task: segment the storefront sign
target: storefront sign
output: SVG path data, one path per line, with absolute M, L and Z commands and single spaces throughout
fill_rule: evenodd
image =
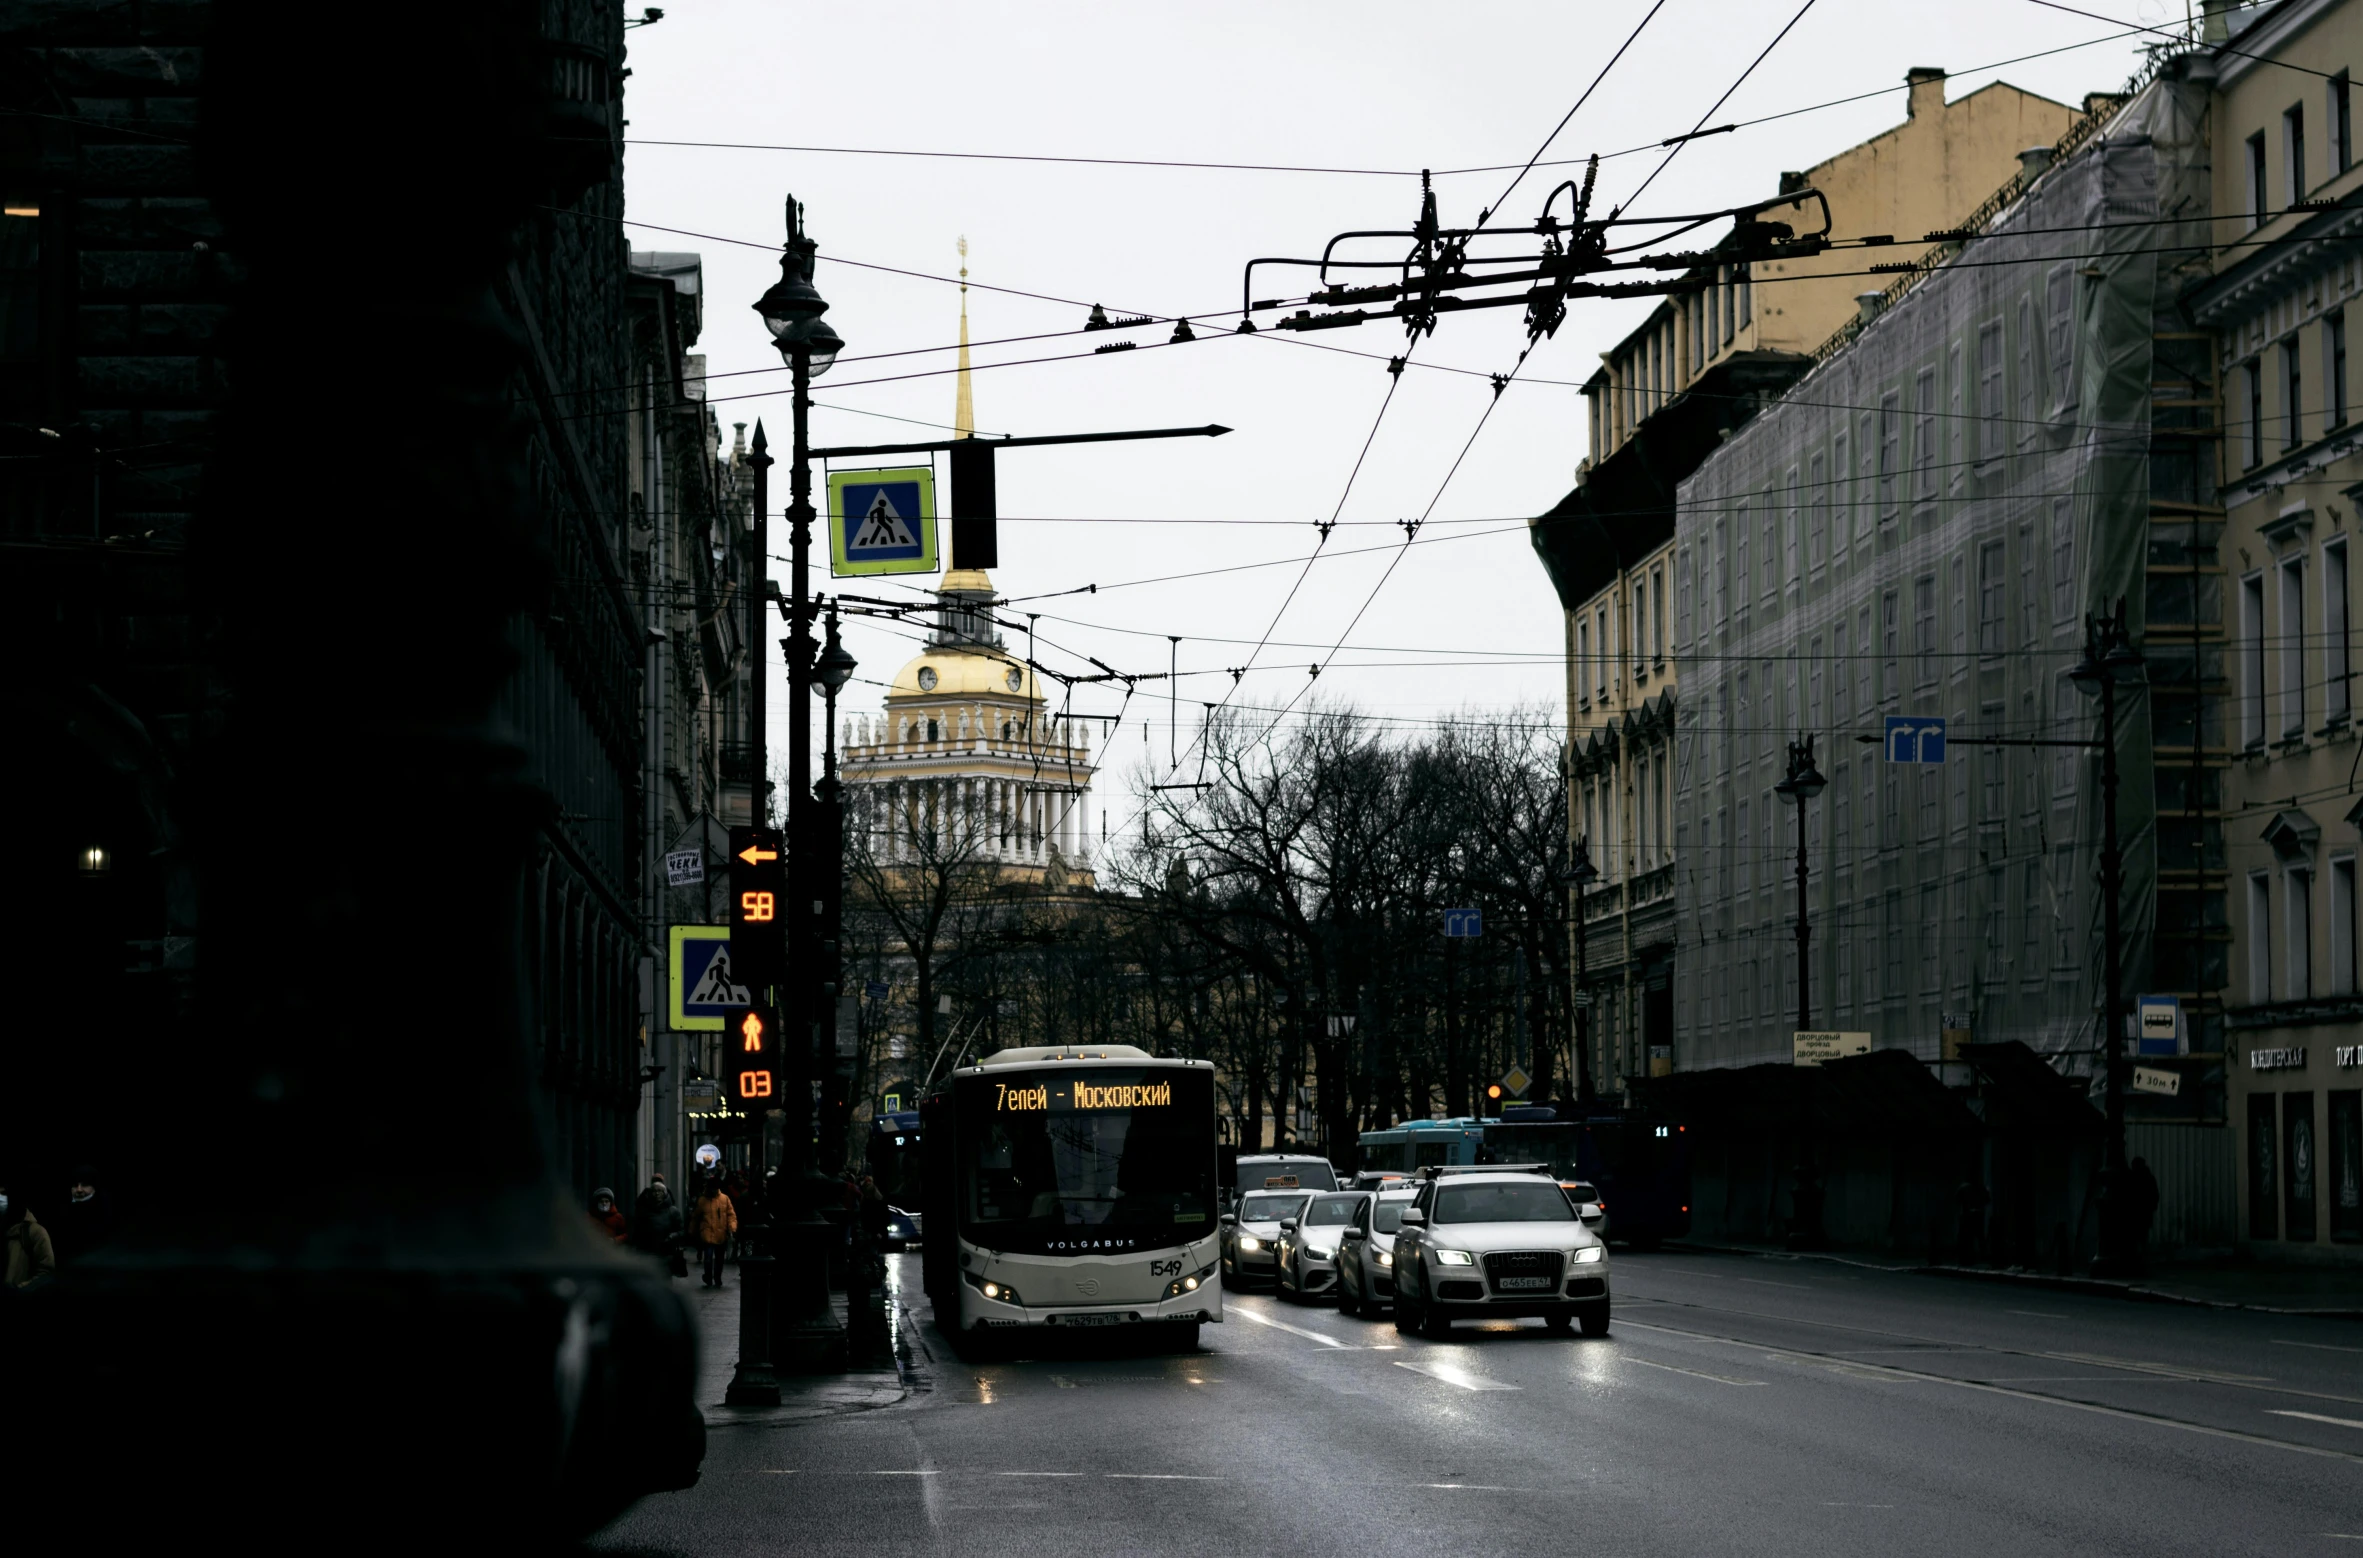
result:
M 2340 1069 L 2355 1069 L 2363 1065 L 2363 1045 L 2343 1045 L 2335 1047 L 2334 1054 L 2335 1065 Z
M 2306 1047 L 2300 1046 L 2252 1049 L 2249 1053 L 2249 1064 L 2253 1071 L 2304 1069 L 2306 1065 Z

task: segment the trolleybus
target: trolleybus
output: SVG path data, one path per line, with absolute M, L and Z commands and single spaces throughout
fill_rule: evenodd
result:
M 1544 1162 L 1563 1183 L 1585 1182 L 1597 1187 L 1614 1239 L 1645 1246 L 1690 1232 L 1691 1164 L 1687 1128 L 1680 1121 L 1637 1110 L 1596 1105 L 1571 1107 L 1564 1113 L 1546 1106 L 1512 1106 L 1501 1119 L 1412 1120 L 1391 1129 L 1363 1132 L 1360 1137 L 1364 1167 L 1410 1172 L 1426 1167 L 1522 1162 Z
M 1200 1324 L 1222 1320 L 1218 1267 L 1217 1134 L 1212 1065 L 1205 1061 L 1156 1058 L 1130 1045 L 1007 1049 L 957 1071 L 922 1102 L 924 1280 L 939 1324 L 961 1348 L 981 1350 L 1023 1328 L 1157 1327 L 1182 1346 L 1195 1344 Z

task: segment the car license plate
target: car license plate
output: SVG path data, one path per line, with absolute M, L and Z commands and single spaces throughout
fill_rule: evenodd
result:
M 1500 1279 L 1495 1286 L 1504 1290 L 1524 1290 L 1547 1289 L 1554 1285 L 1552 1279 L 1542 1276 L 1512 1277 Z
M 1111 1313 L 1080 1313 L 1053 1317 L 1057 1323 L 1068 1325 L 1108 1325 L 1124 1323 L 1129 1317 L 1123 1314 Z

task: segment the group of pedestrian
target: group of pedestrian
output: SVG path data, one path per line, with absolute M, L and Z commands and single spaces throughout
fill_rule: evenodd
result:
M 653 1174 L 649 1186 L 639 1194 L 627 1218 L 611 1186 L 594 1190 L 589 1211 L 593 1222 L 616 1241 L 664 1263 L 673 1276 L 687 1276 L 686 1246 L 694 1243 L 699 1251 L 701 1286 L 721 1288 L 728 1249 L 739 1228 L 737 1200 L 719 1173 L 707 1172 L 702 1177 L 687 1214 L 675 1202 L 664 1174 Z
M 66 1200 L 57 1206 L 53 1223 L 47 1224 L 37 1217 L 30 1203 L 5 1182 L 0 1180 L 0 1242 L 5 1248 L 5 1289 L 13 1291 L 31 1288 L 52 1278 L 61 1261 L 71 1264 L 103 1246 L 113 1238 L 115 1220 L 113 1199 L 100 1194 L 96 1169 L 86 1165 L 74 1169 Z

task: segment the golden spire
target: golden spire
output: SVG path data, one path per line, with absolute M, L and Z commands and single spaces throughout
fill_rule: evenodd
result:
M 967 293 L 967 242 L 964 235 L 958 240 L 958 250 L 961 257 L 960 315 L 955 420 L 955 438 L 974 437 L 974 420 L 969 329 L 966 303 Z

